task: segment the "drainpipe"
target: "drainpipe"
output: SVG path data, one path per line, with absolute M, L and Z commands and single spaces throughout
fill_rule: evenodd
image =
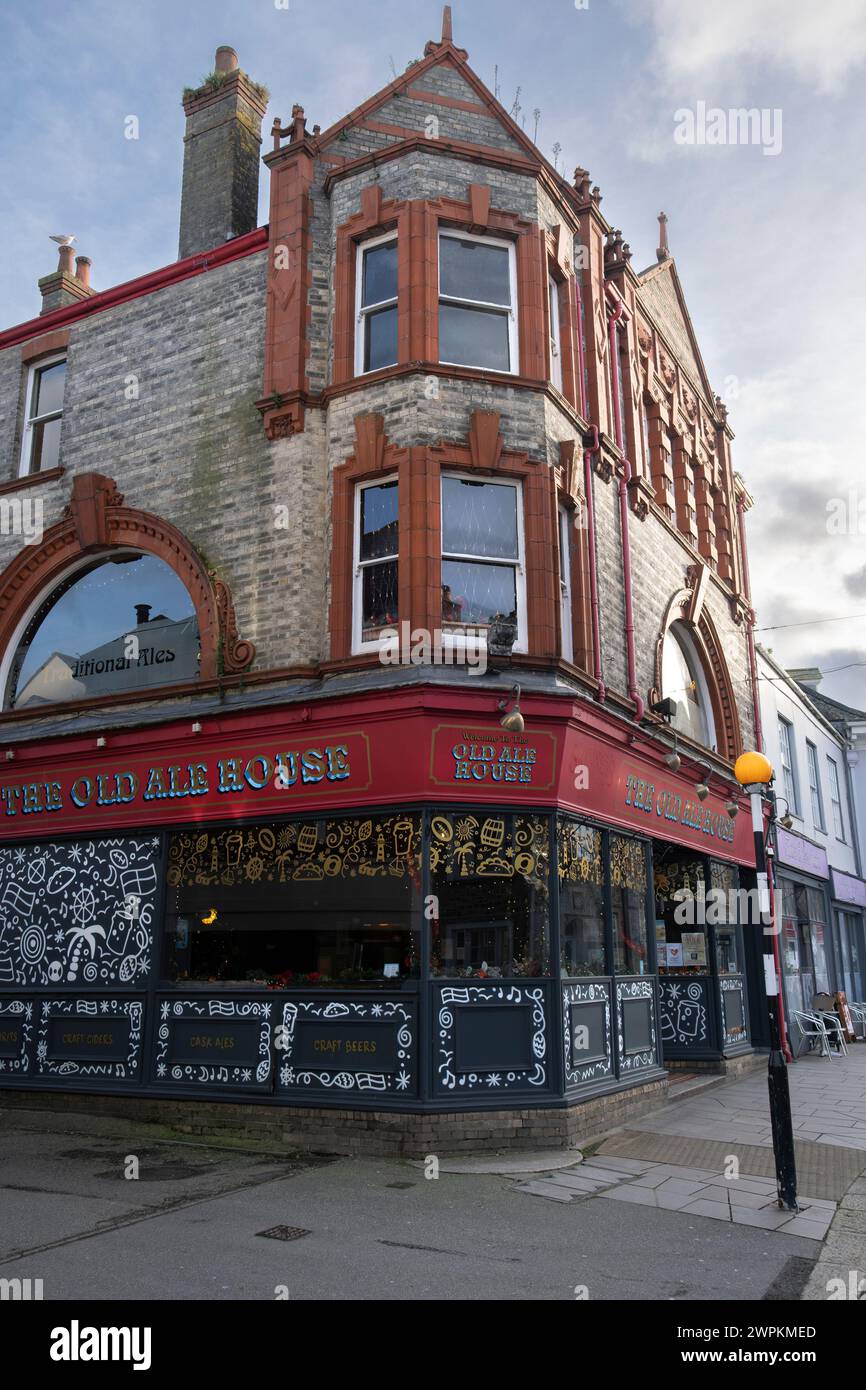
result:
M 744 593 L 749 609 L 747 631 L 747 636 L 756 744 L 757 751 L 764 752 L 763 733 L 761 720 L 754 629 L 755 616 L 751 604 L 750 574 L 746 544 L 745 519 L 745 509 L 743 500 L 740 496 L 736 501 Z
M 585 420 L 587 417 L 588 407 L 586 397 L 586 386 L 584 344 L 583 296 L 578 272 L 575 276 L 575 290 L 576 336 L 578 367 L 578 397 L 580 412 Z
M 747 636 L 756 748 L 760 752 L 764 751 L 763 729 L 761 721 L 757 663 L 754 635 L 755 614 L 751 604 L 750 575 L 746 543 L 745 520 L 745 509 L 742 497 L 736 502 L 744 594 L 748 605 Z M 779 946 L 779 936 L 775 928 L 777 920 L 776 909 L 776 892 L 774 879 L 775 861 L 774 856 L 767 856 L 767 871 L 771 920 L 774 926 L 773 943 L 774 964 L 779 984 L 778 1002 L 780 1027 L 786 1061 L 793 1062 L 793 1056 L 789 1042 L 785 1011 L 782 970 Z
M 593 492 L 592 456 L 600 451 L 599 427 L 591 425 L 592 445 L 584 451 L 584 488 L 586 497 L 587 519 L 587 532 L 593 649 L 593 671 L 597 686 L 596 698 L 602 702 L 606 696 L 606 688 L 603 680 L 600 631 L 600 619 L 595 528 Z
M 628 694 L 635 706 L 635 718 L 638 722 L 643 718 L 645 711 L 644 701 L 637 689 L 633 610 L 629 529 L 628 483 L 632 476 L 631 464 L 626 456 L 623 439 L 622 405 L 619 394 L 619 377 L 615 366 L 617 350 L 617 324 L 624 314 L 625 306 L 623 300 L 619 298 L 609 317 L 609 339 L 611 390 L 614 407 L 616 441 L 622 457 L 622 470 L 619 480 L 619 498 L 621 530 L 625 617 L 624 629 L 626 640 L 628 676 Z

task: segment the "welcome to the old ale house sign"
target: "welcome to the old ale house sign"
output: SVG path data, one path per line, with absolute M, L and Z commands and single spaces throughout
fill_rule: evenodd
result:
M 37 839 L 57 834 L 272 817 L 310 809 L 426 802 L 478 801 L 502 805 L 564 806 L 638 833 L 691 845 L 715 857 L 750 862 L 751 834 L 746 816 L 732 818 L 717 795 L 700 802 L 689 780 L 660 770 L 628 747 L 581 726 L 570 705 L 564 718 L 550 699 L 537 711 L 525 700 L 526 730 L 521 734 L 506 731 L 488 718 L 454 718 L 450 713 L 419 710 L 390 696 L 387 710 L 356 702 L 337 712 L 259 714 L 255 720 L 226 718 L 194 735 L 188 723 L 162 727 L 148 734 L 113 734 L 110 747 L 93 752 L 93 740 L 22 748 L 0 773 L 0 839 Z

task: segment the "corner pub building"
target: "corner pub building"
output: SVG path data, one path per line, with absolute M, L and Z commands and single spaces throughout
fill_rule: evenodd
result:
M 754 740 L 752 623 L 743 532 L 750 497 L 733 469 L 727 411 L 708 383 L 661 216 L 657 262 L 640 273 L 585 169 L 563 179 L 481 82 L 454 41 L 447 7 L 440 39 L 391 84 L 327 130 L 309 124 L 300 105 L 270 132 L 270 224 L 255 225 L 262 121 L 268 97 L 224 47 L 206 84 L 187 91 L 179 261 L 110 290 L 93 289 L 88 258 L 61 246 L 59 270 L 41 280 L 42 315 L 0 334 L 0 498 L 5 519 L 45 514 L 42 535 L 0 535 L 0 1074 L 3 1103 L 113 1108 L 200 1125 L 269 1125 L 334 1151 L 420 1154 L 489 1145 L 563 1144 L 659 1104 L 672 1066 L 723 1070 L 752 1060 L 752 1021 L 761 1015 L 760 946 L 730 912 L 683 921 L 676 907 L 749 881 L 753 835 L 732 762 Z

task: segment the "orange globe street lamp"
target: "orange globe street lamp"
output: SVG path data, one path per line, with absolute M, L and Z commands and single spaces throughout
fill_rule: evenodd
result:
M 773 951 L 765 949 L 767 942 L 773 943 L 775 931 L 771 913 L 764 835 L 763 799 L 773 779 L 773 766 L 761 752 L 749 751 L 737 758 L 734 774 L 750 798 L 755 850 L 756 873 L 758 893 L 758 921 L 764 936 L 764 969 L 770 1029 L 770 1052 L 768 1062 L 768 1087 L 779 1206 L 794 1211 L 799 1210 L 796 1195 L 796 1168 L 787 1064 L 784 1056 L 780 1011 L 780 983 Z

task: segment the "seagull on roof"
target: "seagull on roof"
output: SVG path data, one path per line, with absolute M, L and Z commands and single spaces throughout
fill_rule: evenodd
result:
M 76 240 L 76 236 L 63 234 L 59 235 L 50 234 L 50 239 L 57 244 L 61 246 L 71 246 Z

